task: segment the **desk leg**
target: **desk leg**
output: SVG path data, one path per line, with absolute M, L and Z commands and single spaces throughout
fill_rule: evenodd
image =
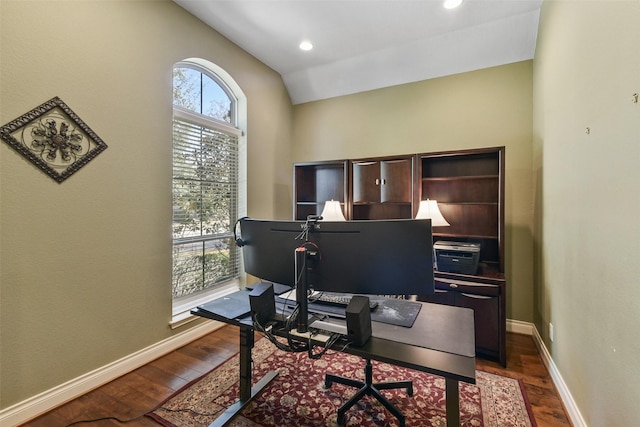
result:
M 240 327 L 240 369 L 239 400 L 224 411 L 209 427 L 223 427 L 230 423 L 235 416 L 265 387 L 278 375 L 278 371 L 270 371 L 252 388 L 252 361 L 251 354 L 254 343 L 254 330 L 250 327 Z
M 240 401 L 245 401 L 251 399 L 252 365 L 252 349 L 254 346 L 254 332 L 253 328 L 247 327 L 240 327 L 240 355 L 239 366 L 240 370 L 239 397 Z
M 458 381 L 454 379 L 447 378 L 445 379 L 446 385 L 446 413 L 447 427 L 460 427 L 459 397 L 459 385 Z

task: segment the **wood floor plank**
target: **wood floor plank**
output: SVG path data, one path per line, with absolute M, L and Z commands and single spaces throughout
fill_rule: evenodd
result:
M 178 351 L 173 351 L 169 357 L 162 358 L 154 362 L 155 366 L 169 372 L 174 372 L 174 374 L 190 381 L 202 375 L 208 371 L 206 363 L 197 359 L 188 356 L 183 354 Z
M 139 375 L 147 379 L 151 383 L 157 382 L 163 385 L 172 392 L 175 392 L 190 382 L 183 378 L 173 375 L 172 373 L 157 367 L 152 364 L 148 364 L 136 370 Z
M 27 423 L 22 427 L 64 427 L 73 422 L 81 420 L 90 420 L 107 416 L 113 416 L 123 420 L 136 418 L 125 426 L 159 427 L 152 419 L 140 415 L 154 409 L 173 393 L 188 383 L 218 366 L 239 351 L 239 333 L 237 327 L 225 326 L 224 327 L 123 376 L 66 404 L 54 409 Z M 478 359 L 476 365 L 477 369 L 522 380 L 537 423 L 539 427 L 562 427 L 571 425 L 558 393 L 531 336 L 507 333 L 507 369 L 494 362 Z M 78 426 L 89 425 L 97 427 L 123 426 L 115 420 L 104 420 Z

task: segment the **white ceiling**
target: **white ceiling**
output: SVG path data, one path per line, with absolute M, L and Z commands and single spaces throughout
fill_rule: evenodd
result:
M 293 103 L 296 104 L 511 63 L 534 58 L 541 0 L 465 0 L 459 8 L 451 10 L 443 9 L 442 0 L 173 0 L 178 4 L 273 69 L 280 73 Z M 303 39 L 311 40 L 315 49 L 305 52 L 297 47 Z

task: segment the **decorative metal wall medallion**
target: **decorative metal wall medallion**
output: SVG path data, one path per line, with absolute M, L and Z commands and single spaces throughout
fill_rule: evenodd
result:
M 55 97 L 16 119 L 0 127 L 0 137 L 12 147 L 59 183 L 65 180 L 108 147 L 96 133 L 91 130 L 59 97 Z

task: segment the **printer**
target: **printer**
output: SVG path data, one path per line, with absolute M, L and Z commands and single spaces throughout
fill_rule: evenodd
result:
M 476 243 L 449 241 L 436 241 L 434 244 L 434 251 L 437 271 L 474 275 L 477 271 L 480 252 L 480 244 Z

